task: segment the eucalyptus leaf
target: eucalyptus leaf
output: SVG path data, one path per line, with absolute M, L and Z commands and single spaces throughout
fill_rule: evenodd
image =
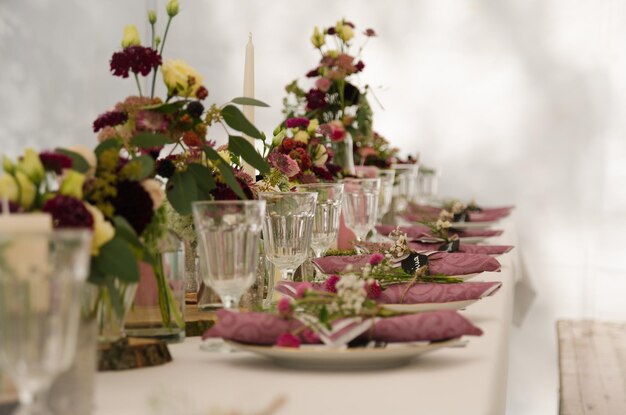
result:
M 259 100 L 253 98 L 245 97 L 238 97 L 233 99 L 230 101 L 236 104 L 253 106 L 264 107 L 269 107 L 269 105 Z
M 240 199 L 245 200 L 248 198 L 243 191 L 233 172 L 232 168 L 228 165 L 224 163 L 219 163 L 218 168 L 221 174 L 224 181 L 236 194 Z
M 90 165 L 83 156 L 75 152 L 66 149 L 60 148 L 55 149 L 56 152 L 67 156 L 72 159 L 72 169 L 81 173 L 86 173 L 90 169 Z
M 124 217 L 120 216 L 115 216 L 113 219 L 113 223 L 115 227 L 115 235 L 123 239 L 130 244 L 136 247 L 141 247 L 141 243 L 135 231 L 130 224 Z
M 163 134 L 155 133 L 144 132 L 134 136 L 130 140 L 130 144 L 135 147 L 146 149 L 163 146 L 168 144 L 172 144 L 173 142 L 170 138 Z
M 187 215 L 191 213 L 191 203 L 197 200 L 198 193 L 196 180 L 193 174 L 188 170 L 175 173 L 168 181 L 166 191 L 167 199 L 177 212 L 182 215 Z
M 227 105 L 221 110 L 221 114 L 223 118 L 227 125 L 234 129 L 243 133 L 253 138 L 262 139 L 263 137 L 259 130 L 250 122 L 238 108 L 233 105 Z
M 114 148 L 118 149 L 118 150 L 122 148 L 122 143 L 117 139 L 112 138 L 101 142 L 95 149 L 94 151 L 97 157 L 98 157 L 105 151 Z
M 147 155 L 142 155 L 132 160 L 134 162 L 140 163 L 141 169 L 139 175 L 136 179 L 138 180 L 142 180 L 151 176 L 154 171 L 155 167 L 155 163 L 153 158 Z
M 184 100 L 180 100 L 182 101 L 178 101 L 170 103 L 157 104 L 144 107 L 142 108 L 144 109 L 164 113 L 173 113 L 180 110 L 188 102 Z
M 189 163 L 187 171 L 191 173 L 194 177 L 198 191 L 198 198 L 205 200 L 209 198 L 210 193 L 216 186 L 212 171 L 204 165 L 196 163 Z
M 122 281 L 130 283 L 139 281 L 139 270 L 136 258 L 130 245 L 121 237 L 116 235 L 112 240 L 101 246 L 99 254 L 95 260 L 95 267 L 104 275 L 115 277 Z
M 270 170 L 270 166 L 266 161 L 256 150 L 253 145 L 241 136 L 229 136 L 229 140 L 228 147 L 230 151 L 238 155 L 259 171 L 262 174 L 269 174 Z

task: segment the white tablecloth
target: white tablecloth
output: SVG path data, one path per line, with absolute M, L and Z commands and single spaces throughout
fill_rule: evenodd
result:
M 245 353 L 223 354 L 199 351 L 200 340 L 196 338 L 187 339 L 184 343 L 169 346 L 175 361 L 162 366 L 131 371 L 99 373 L 96 380 L 96 415 L 149 415 L 162 414 L 209 415 L 215 408 L 246 413 L 257 413 L 279 398 L 284 398 L 284 405 L 275 415 L 357 414 L 362 415 L 443 414 L 484 415 L 505 413 L 509 330 L 512 320 L 515 284 L 523 279 L 517 264 L 517 249 L 498 258 L 502 264 L 502 272 L 481 274 L 476 280 L 498 280 L 504 282 L 501 290 L 491 297 L 483 299 L 469 307 L 462 313 L 485 331 L 482 337 L 468 337 L 469 343 L 465 348 L 443 349 L 421 357 L 406 367 L 381 371 L 351 372 L 323 372 L 294 370 L 277 367 L 260 357 Z M 493 243 L 511 243 L 515 233 L 508 232 L 502 237 L 494 239 Z

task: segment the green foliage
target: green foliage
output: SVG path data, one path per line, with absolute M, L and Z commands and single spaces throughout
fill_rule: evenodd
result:
M 130 144 L 135 147 L 143 149 L 147 149 L 155 147 L 159 147 L 168 144 L 172 144 L 172 140 L 167 136 L 162 134 L 145 132 L 136 135 L 130 139 Z
M 243 137 L 230 135 L 229 138 L 229 142 L 228 147 L 229 151 L 241 157 L 245 160 L 262 174 L 269 174 L 270 170 L 269 164 L 263 159 L 252 145 L 246 140 Z
M 221 110 L 221 114 L 223 118 L 227 125 L 234 129 L 243 133 L 251 137 L 259 139 L 263 139 L 263 135 L 261 133 L 244 115 L 238 108 L 233 105 L 227 105 Z
M 176 172 L 169 180 L 166 187 L 166 192 L 167 198 L 171 205 L 182 215 L 191 214 L 191 203 L 197 200 L 198 194 L 198 186 L 193 173 L 188 170 L 180 172 Z
M 255 98 L 243 97 L 239 97 L 232 99 L 231 102 L 236 104 L 253 106 L 264 107 L 269 107 L 269 105 L 259 100 L 253 99 Z
M 73 163 L 72 165 L 72 169 L 77 171 L 81 173 L 86 173 L 90 168 L 89 164 L 84 157 L 77 153 L 72 151 L 60 148 L 54 149 L 58 153 L 63 154 L 71 158 Z

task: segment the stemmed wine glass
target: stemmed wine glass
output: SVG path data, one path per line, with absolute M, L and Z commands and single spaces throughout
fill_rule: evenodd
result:
M 265 213 L 265 202 L 261 200 L 250 200 L 242 201 L 211 201 L 193 202 L 192 207 L 194 221 L 198 242 L 198 253 L 201 264 L 202 280 L 219 295 L 224 308 L 230 310 L 237 309 L 241 296 L 253 283 L 256 277 L 259 243 L 263 220 Z
M 259 194 L 260 199 L 265 200 L 267 209 L 263 224 L 264 249 L 269 260 L 280 270 L 282 279 L 286 281 L 293 281 L 295 270 L 307 259 L 311 241 L 311 235 L 316 207 L 317 193 L 311 192 L 264 192 Z M 268 292 L 268 302 L 272 301 L 274 283 L 270 282 Z
M 358 243 L 363 241 L 367 235 L 374 227 L 377 221 L 379 197 L 381 182 L 381 178 L 347 178 L 343 180 L 344 187 L 343 210 L 345 225 L 355 234 Z
M 395 172 L 394 203 L 394 208 L 396 212 L 403 212 L 407 207 L 409 202 L 413 201 L 417 194 L 417 182 L 418 166 L 415 164 L 393 164 L 392 168 Z
M 378 213 L 378 222 L 382 222 L 384 216 L 388 213 L 390 209 L 393 196 L 394 185 L 395 175 L 395 170 L 391 169 L 382 169 L 378 171 L 378 175 L 381 180 L 381 184 L 379 196 Z
M 7 372 L 17 387 L 20 404 L 17 414 L 26 415 L 36 415 L 53 414 L 47 405 L 49 390 L 54 379 L 71 366 L 76 351 L 82 291 L 88 273 L 91 248 L 91 232 L 82 230 L 66 231 L 0 233 L 0 367 Z

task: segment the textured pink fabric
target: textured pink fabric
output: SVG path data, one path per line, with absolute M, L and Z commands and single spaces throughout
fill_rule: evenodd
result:
M 471 222 L 489 222 L 501 219 L 509 215 L 514 207 L 512 206 L 504 206 L 506 207 L 484 208 L 480 211 L 470 211 L 468 220 Z M 407 213 L 402 216 L 409 221 L 423 221 L 436 219 L 442 208 L 426 205 L 410 204 L 407 210 Z
M 381 296 L 376 300 L 382 304 L 398 304 L 443 303 L 454 301 L 471 300 L 479 299 L 485 296 L 489 296 L 498 291 L 502 284 L 501 282 L 464 282 L 462 283 L 447 284 L 433 283 L 423 283 L 415 284 L 406 290 L 408 284 L 395 284 L 390 286 L 383 290 Z M 301 282 L 282 281 L 276 286 L 276 290 L 289 297 L 293 298 Z M 316 284 L 312 287 L 317 290 L 323 290 L 322 284 Z
M 450 236 L 457 234 L 460 238 L 467 237 L 487 237 L 498 236 L 502 234 L 502 230 L 479 230 L 472 229 L 468 230 L 452 230 L 449 232 Z M 413 239 L 423 237 L 431 237 L 430 230 L 427 226 L 419 225 L 414 225 L 410 226 L 401 226 L 399 227 L 402 232 L 406 233 L 408 237 Z M 397 226 L 390 225 L 377 225 L 376 229 L 381 235 L 388 236 Z
M 481 335 L 482 331 L 454 310 L 443 310 L 441 311 L 429 312 L 381 319 L 375 323 L 373 330 L 369 330 L 362 336 L 371 336 L 373 340 L 389 342 L 428 341 L 442 340 L 459 337 L 463 335 Z M 299 323 L 290 323 L 275 315 L 264 313 L 238 313 L 220 309 L 217 313 L 218 318 L 216 324 L 203 334 L 203 339 L 217 337 L 249 344 L 272 345 L 281 334 L 300 327 Z M 302 339 L 305 343 L 307 339 Z
M 477 273 L 485 271 L 500 271 L 500 263 L 490 255 L 458 253 L 437 252 L 428 256 L 430 274 L 459 275 Z M 329 256 L 313 259 L 312 262 L 325 274 L 334 274 L 360 270 L 369 260 L 372 254 L 363 254 L 352 256 Z
M 484 245 L 468 244 L 460 243 L 458 252 L 465 253 L 469 253 L 489 255 L 499 255 L 510 251 L 514 247 L 509 245 Z M 418 252 L 423 251 L 432 251 L 437 249 L 442 243 L 424 243 L 412 241 L 409 245 L 411 249 Z
M 502 282 L 462 282 L 464 283 L 448 284 L 427 283 L 415 284 L 406 290 L 408 284 L 395 284 L 388 287 L 383 291 L 381 296 L 378 301 L 384 304 L 400 304 L 443 303 L 455 301 L 473 300 L 494 294 L 501 286 Z

